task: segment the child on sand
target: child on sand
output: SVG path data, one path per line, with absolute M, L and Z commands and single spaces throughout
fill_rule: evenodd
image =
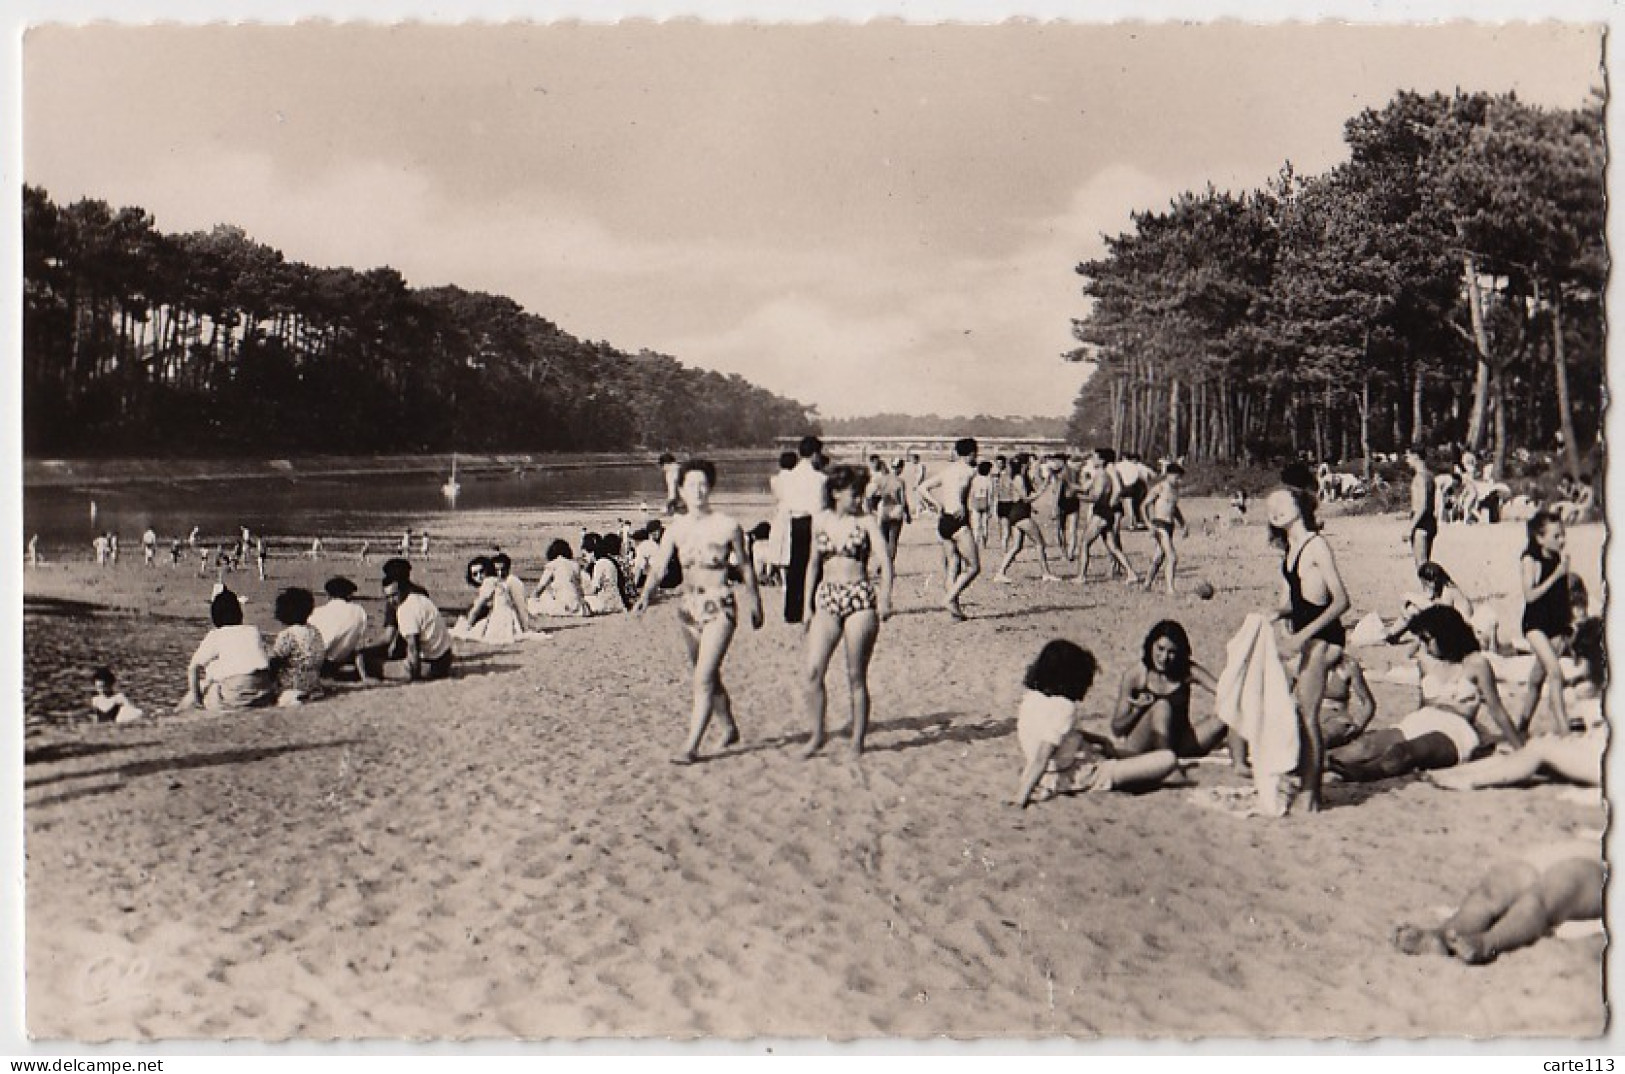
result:
M 1081 730 L 1077 725 L 1079 705 L 1094 681 L 1098 665 L 1090 652 L 1063 638 L 1047 643 L 1025 673 L 1024 690 L 1017 717 L 1017 736 L 1025 761 L 1018 788 L 1008 804 L 1023 808 L 1035 801 L 1073 790 L 1098 791 L 1133 789 L 1156 784 L 1178 769 L 1175 753 L 1165 749 L 1119 759 L 1109 741 Z
M 91 701 L 94 719 L 99 723 L 126 723 L 138 720 L 143 716 L 142 710 L 130 702 L 123 692 L 115 692 L 116 678 L 112 670 L 106 667 L 98 667 L 93 674 L 93 685 L 94 691 Z
M 1179 462 L 1169 462 L 1162 478 L 1153 485 L 1146 497 L 1142 508 L 1148 519 L 1156 545 L 1151 565 L 1143 581 L 1144 589 L 1152 589 L 1158 570 L 1166 566 L 1166 592 L 1172 596 L 1175 592 L 1175 577 L 1178 558 L 1173 539 L 1176 522 L 1181 528 L 1182 534 L 1188 536 L 1189 528 L 1179 508 L 1178 490 L 1184 471 Z
M 1551 692 L 1550 704 L 1559 732 L 1568 728 L 1568 716 L 1561 689 L 1563 679 L 1559 663 L 1559 652 L 1572 633 L 1573 613 L 1570 585 L 1570 560 L 1565 550 L 1566 532 L 1561 521 L 1551 512 L 1542 510 L 1527 522 L 1527 544 L 1519 563 L 1525 605 L 1521 623 L 1522 630 L 1536 659 L 1516 722 L 1520 733 L 1527 730 L 1539 701 L 1545 681 L 1549 678 L 1556 684 Z

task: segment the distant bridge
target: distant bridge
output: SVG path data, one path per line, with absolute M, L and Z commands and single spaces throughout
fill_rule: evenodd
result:
M 831 456 L 854 457 L 865 459 L 873 453 L 886 457 L 916 452 L 924 456 L 951 456 L 957 436 L 933 435 L 835 435 L 819 437 Z M 1065 439 L 1038 437 L 975 437 L 983 457 L 1001 454 L 1009 456 L 1019 453 L 1047 454 L 1068 451 L 1071 447 Z M 801 437 L 777 437 L 775 441 L 780 450 L 796 450 Z

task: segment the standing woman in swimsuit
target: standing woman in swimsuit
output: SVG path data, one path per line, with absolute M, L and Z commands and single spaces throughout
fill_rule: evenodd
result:
M 1000 568 L 992 580 L 1006 583 L 1011 581 L 1007 573 L 1029 538 L 1035 543 L 1039 554 L 1043 579 L 1047 581 L 1060 580 L 1050 570 L 1046 544 L 1041 530 L 1033 516 L 1032 502 L 1044 493 L 1044 489 L 1034 487 L 1030 475 L 1031 456 L 1024 453 L 1015 456 L 1010 462 L 1010 494 L 1012 498 L 1007 518 L 1012 539 Z
M 806 578 L 807 606 L 803 621 L 807 624 L 805 699 L 813 732 L 804 755 L 809 758 L 823 747 L 826 703 L 825 677 L 836 645 L 844 641 L 852 706 L 851 754 L 861 756 L 871 712 L 867 673 L 882 620 L 890 617 L 894 571 L 875 517 L 862 510 L 868 472 L 851 465 L 836 465 L 827 472 L 825 509 L 813 518 L 813 553 Z M 881 578 L 878 591 L 868 574 L 871 557 L 877 560 Z
M 1567 531 L 1554 513 L 1543 509 L 1530 518 L 1527 524 L 1528 543 L 1519 564 L 1525 606 L 1520 626 L 1536 658 L 1516 723 L 1520 732 L 1527 732 L 1547 678 L 1554 683 L 1550 703 L 1560 734 L 1569 730 L 1566 705 L 1563 697 L 1559 653 L 1573 632 L 1573 613 L 1570 589 L 1570 561 L 1565 549 Z
M 678 606 L 678 617 L 693 670 L 693 704 L 689 735 L 682 752 L 672 759 L 675 764 L 690 764 L 697 760 L 699 747 L 713 715 L 723 724 L 723 747 L 738 743 L 740 735 L 719 670 L 737 626 L 737 600 L 729 578 L 730 564 L 735 565 L 743 581 L 752 628 L 761 628 L 763 615 L 756 575 L 740 525 L 734 518 L 711 510 L 710 497 L 717 473 L 712 462 L 696 459 L 683 462 L 677 476 L 678 497 L 686 511 L 671 518 L 652 561 L 647 580 L 633 610 L 641 615 L 675 554 L 683 569 L 684 590 Z
M 1342 658 L 1347 636 L 1340 618 L 1351 604 L 1329 544 L 1319 532 L 1314 494 L 1298 488 L 1281 488 L 1270 494 L 1267 504 L 1271 543 L 1284 550 L 1282 597 L 1276 616 L 1290 621 L 1291 631 L 1279 645 L 1283 658 L 1297 654 L 1299 666 L 1294 690 L 1304 750 L 1299 770 L 1307 812 L 1319 812 L 1321 778 L 1324 766 L 1324 745 L 1319 717 L 1329 669 Z

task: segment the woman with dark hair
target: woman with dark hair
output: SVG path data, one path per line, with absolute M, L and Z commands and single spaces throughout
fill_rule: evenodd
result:
M 1559 733 L 1568 729 L 1568 717 L 1561 687 L 1560 653 L 1572 633 L 1573 603 L 1570 591 L 1571 567 L 1566 548 L 1566 529 L 1554 513 L 1542 509 L 1527 522 L 1527 544 L 1519 562 L 1524 602 L 1521 629 L 1536 659 L 1517 718 L 1519 731 L 1528 730 L 1548 677 L 1554 683 L 1549 702 Z
M 1032 456 L 1022 453 L 1011 459 L 1008 492 L 1013 498 L 1006 516 L 1011 537 L 1005 556 L 992 581 L 1006 583 L 1012 580 L 1007 573 L 1029 539 L 1035 544 L 1039 554 L 1042 580 L 1059 581 L 1050 569 L 1047 545 L 1041 528 L 1034 516 L 1033 502 L 1044 494 L 1044 489 L 1035 485 L 1031 474 Z
M 824 682 L 836 644 L 844 644 L 851 701 L 851 754 L 861 756 L 869 721 L 870 701 L 867 673 L 881 623 L 891 615 L 893 570 L 877 520 L 863 510 L 869 472 L 857 466 L 835 465 L 827 471 L 825 489 L 826 506 L 813 521 L 813 555 L 809 563 L 806 582 L 807 606 L 803 620 L 807 625 L 805 701 L 813 730 L 805 754 L 809 757 L 822 748 L 827 697 Z M 881 580 L 878 590 L 869 577 L 870 560 L 878 561 Z
M 547 562 L 528 603 L 528 610 L 532 615 L 555 616 L 583 616 L 587 613 L 584 601 L 581 570 L 567 541 L 556 539 L 549 544 L 546 554 Z
M 188 688 L 176 708 L 188 709 L 200 706 L 213 710 L 238 709 L 267 704 L 272 698 L 272 679 L 262 637 L 258 628 L 244 623 L 240 601 L 234 592 L 224 589 L 211 600 L 210 615 L 213 626 L 192 657 L 188 670 Z
M 1290 631 L 1279 645 L 1283 658 L 1298 656 L 1295 696 L 1302 740 L 1306 744 L 1299 770 L 1305 809 L 1311 813 L 1320 810 L 1320 782 L 1325 761 L 1320 712 L 1330 668 L 1341 660 L 1346 646 L 1346 633 L 1340 618 L 1351 604 L 1330 547 L 1319 531 L 1314 493 L 1290 485 L 1273 491 L 1267 499 L 1269 542 L 1283 552 L 1281 598 L 1275 617 L 1289 621 Z
M 585 588 L 584 601 L 590 614 L 602 615 L 625 611 L 628 606 L 622 595 L 621 574 L 617 560 L 620 539 L 614 534 L 605 535 L 587 534 L 591 541 L 583 540 L 583 546 L 590 554 L 589 573 Z
M 319 630 L 307 623 L 315 607 L 314 595 L 307 589 L 294 587 L 281 590 L 275 599 L 274 616 L 285 627 L 278 634 L 268 654 L 268 662 L 274 678 L 274 692 L 280 707 L 296 706 L 320 694 L 320 678 L 325 658 L 326 643 Z
M 678 618 L 693 673 L 693 699 L 689 733 L 683 750 L 672 759 L 675 764 L 691 764 L 699 759 L 698 749 L 713 717 L 722 722 L 724 748 L 739 742 L 740 734 L 720 671 L 738 622 L 738 602 L 730 576 L 731 565 L 740 573 L 752 628 L 761 628 L 762 608 L 755 572 L 745 545 L 743 531 L 736 520 L 711 508 L 710 495 L 716 479 L 715 465 L 706 460 L 684 461 L 679 474 L 678 494 L 687 511 L 673 517 L 662 538 L 633 611 L 641 615 L 673 556 L 682 563 L 685 589 L 678 606 Z
M 1428 777 L 1438 786 L 1448 789 L 1462 790 L 1522 784 L 1544 775 L 1588 786 L 1600 786 L 1609 730 L 1601 707 L 1608 679 L 1604 620 L 1592 618 L 1577 623 L 1570 651 L 1578 666 L 1578 677 L 1566 690 L 1567 711 L 1584 726 L 1579 734 L 1541 735 L 1530 738 L 1521 749 L 1505 754 L 1499 754 Z
M 1412 617 L 1407 629 L 1422 643 L 1423 653 L 1418 659 L 1420 707 L 1394 727 L 1368 732 L 1351 744 L 1328 754 L 1328 766 L 1346 781 L 1366 781 L 1390 778 L 1416 771 L 1446 768 L 1468 761 L 1483 742 L 1478 719 L 1487 711 L 1503 738 L 1515 748 L 1524 742 L 1501 702 L 1492 665 L 1480 650 L 1474 631 L 1459 612 L 1450 607 L 1433 606 Z
M 1181 623 L 1164 619 L 1153 626 L 1144 639 L 1141 665 L 1129 668 L 1123 676 L 1110 726 L 1120 755 L 1132 755 L 1169 748 L 1182 758 L 1204 756 L 1225 738 L 1227 727 L 1215 718 L 1204 722 L 1200 730 L 1193 725 L 1190 714 L 1191 690 L 1194 683 L 1214 694 L 1217 682 L 1208 671 L 1193 661 L 1190 639 Z
M 508 644 L 523 639 L 529 628 L 528 612 L 515 596 L 515 589 L 522 593 L 522 586 L 513 586 L 497 568 L 496 558 L 509 559 L 499 552 L 498 557 L 478 556 L 468 562 L 465 576 L 470 586 L 476 588 L 476 596 L 467 613 L 450 628 L 450 633 L 457 638 L 489 644 Z

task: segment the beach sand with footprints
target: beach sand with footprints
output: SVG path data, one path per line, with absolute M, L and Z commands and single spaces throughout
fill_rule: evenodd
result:
M 1105 669 L 1085 709 L 1100 719 L 1149 625 L 1169 615 L 1187 624 L 1202 662 L 1215 669 L 1244 613 L 1272 603 L 1280 559 L 1265 547 L 1262 526 L 1205 528 L 1225 511 L 1217 501 L 1192 501 L 1180 583 L 1213 582 L 1215 599 L 1133 592 L 1101 575 L 1083 588 L 1039 582 L 1031 552 L 1016 564 L 1016 585 L 974 584 L 962 625 L 941 612 L 937 545 L 923 524 L 904 534 L 896 615 L 883 629 L 871 676 L 875 711 L 868 755 L 853 764 L 838 741 L 812 762 L 799 761 L 801 630 L 780 623 L 773 588 L 763 631 L 742 630 L 724 667 L 745 741 L 692 768 L 667 764 L 685 734 L 689 679 L 670 601 L 646 614 L 560 623 L 551 639 L 464 654 L 454 681 L 341 689 L 309 707 L 98 726 L 67 718 L 87 707 L 92 666 L 112 663 L 135 703 L 161 710 L 181 693 L 185 663 L 205 629 L 209 583 L 182 569 L 50 563 L 25 575 L 26 1027 L 41 1038 L 450 1038 L 690 1036 L 1585 1036 L 1605 1029 L 1601 935 L 1551 939 L 1482 967 L 1400 954 L 1388 942 L 1395 923 L 1440 917 L 1495 859 L 1604 824 L 1601 797 L 1556 785 L 1452 794 L 1415 779 L 1328 787 L 1324 814 L 1265 821 L 1203 808 L 1192 789 L 1247 786 L 1226 764 L 1206 763 L 1154 793 L 1068 796 L 1020 812 L 1005 805 L 1022 767 L 1013 721 L 1022 669 L 1045 640 L 1065 635 L 1095 650 Z M 468 602 L 462 560 L 497 537 L 532 579 L 547 536 L 576 537 L 580 519 L 493 514 L 434 521 L 437 555 L 417 572 L 450 615 Z M 1401 517 L 1332 517 L 1326 527 L 1359 613 L 1393 613 L 1412 582 Z M 1445 529 L 1435 557 L 1514 623 L 1521 524 Z M 360 582 L 376 620 L 376 565 L 275 560 L 269 582 L 233 575 L 251 620 L 268 629 L 275 589 L 344 573 Z M 1602 527 L 1573 530 L 1569 548 L 1598 603 Z M 1376 682 L 1382 725 L 1408 712 L 1411 690 Z M 830 677 L 832 723 L 843 725 L 846 696 L 839 655 Z M 723 500 L 748 526 L 766 505 Z M 1374 673 L 1399 659 L 1397 650 L 1365 652 Z M 1150 541 L 1131 533 L 1128 550 L 1143 567 Z

